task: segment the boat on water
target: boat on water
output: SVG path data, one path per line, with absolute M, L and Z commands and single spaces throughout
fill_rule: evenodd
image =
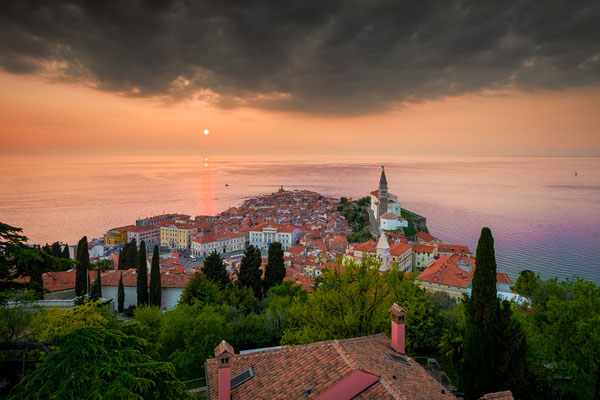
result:
M 230 184 L 225 184 L 226 187 L 230 186 L 228 185 Z

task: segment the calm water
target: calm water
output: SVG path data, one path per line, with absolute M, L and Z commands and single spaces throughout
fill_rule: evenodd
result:
M 381 164 L 385 163 L 389 190 L 398 196 L 402 206 L 427 217 L 430 232 L 448 243 L 467 244 L 474 250 L 482 226 L 488 225 L 494 234 L 499 269 L 515 278 L 521 269 L 529 268 L 546 276 L 564 277 L 577 274 L 600 283 L 600 158 L 399 158 L 395 160 L 353 159 L 299 159 L 261 160 L 186 158 L 7 158 L 0 158 L 0 221 L 22 227 L 32 243 L 43 243 L 58 240 L 74 243 L 83 235 L 99 237 L 109 228 L 133 223 L 136 218 L 167 212 L 180 212 L 192 215 L 213 214 L 239 203 L 246 197 L 273 192 L 281 185 L 288 189 L 308 189 L 329 195 L 358 197 L 366 195 L 378 185 Z

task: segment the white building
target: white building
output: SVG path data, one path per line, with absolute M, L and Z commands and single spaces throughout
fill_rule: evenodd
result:
M 139 248 L 142 239 L 145 243 L 147 249 L 152 249 L 153 245 L 157 244 L 160 245 L 160 231 L 161 227 L 157 225 L 149 225 L 145 226 L 137 226 L 132 228 L 127 231 L 127 241 L 135 240 Z
M 122 273 L 125 297 L 124 298 L 124 308 L 137 304 L 137 276 L 135 268 L 127 270 L 111 270 L 102 274 L 102 297 L 106 299 L 112 299 L 115 310 L 118 305 L 118 287 L 119 279 Z M 161 268 L 161 309 L 164 310 L 174 308 L 178 303 L 181 295 L 189 279 L 194 272 L 185 272 L 182 267 L 178 269 Z M 148 271 L 148 285 L 150 285 L 150 271 Z
M 380 271 L 386 271 L 389 269 L 390 261 L 390 247 L 385 233 L 382 233 L 380 236 L 376 251 L 378 257 L 381 262 Z
M 105 246 L 99 245 L 90 245 L 88 251 L 90 259 L 91 258 L 97 258 L 103 256 L 105 252 L 104 247 Z
M 283 224 L 276 224 L 265 224 L 256 226 L 249 228 L 249 244 L 262 249 L 266 249 L 272 243 L 277 242 L 281 243 L 283 249 L 287 249 L 296 245 L 301 235 L 301 229 L 291 225 Z
M 194 256 L 204 257 L 216 250 L 218 252 L 222 254 L 233 251 L 245 249 L 245 240 L 243 235 L 231 232 L 228 232 L 223 234 L 215 235 L 199 236 L 193 239 L 191 243 L 191 251 Z
M 414 268 L 418 269 L 422 269 L 427 268 L 430 264 L 438 255 L 437 245 L 431 244 L 413 244 L 413 264 Z
M 383 166 L 378 189 L 370 193 L 371 204 L 370 205 L 372 211 L 375 218 L 379 220 L 384 215 L 390 213 L 401 219 L 401 206 L 396 196 L 388 192 L 387 181 Z M 391 217 L 389 215 L 387 224 L 398 224 L 398 222 L 393 222 Z
M 400 217 L 395 214 L 390 212 L 386 212 L 380 216 L 380 228 L 382 231 L 387 230 L 394 230 L 398 229 L 402 227 L 408 227 L 408 221 Z

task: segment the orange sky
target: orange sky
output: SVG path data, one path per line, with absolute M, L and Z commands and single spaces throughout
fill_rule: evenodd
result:
M 571 155 L 600 156 L 600 87 L 529 93 L 504 91 L 454 97 L 414 104 L 403 104 L 393 111 L 358 117 L 330 117 L 243 108 L 223 110 L 196 103 L 165 105 L 150 99 L 129 98 L 73 84 L 49 83 L 38 77 L 14 75 L 0 72 L 0 155 L 40 154 L 191 154 L 204 155 L 438 155 Z M 201 133 L 206 127 L 212 131 L 207 137 Z

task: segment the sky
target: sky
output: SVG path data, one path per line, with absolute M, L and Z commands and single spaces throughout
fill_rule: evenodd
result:
M 154 1 L 7 1 L 0 3 L 0 155 L 95 154 L 135 155 L 190 154 L 208 155 L 400 155 L 529 155 L 600 156 L 600 2 L 522 1 L 495 2 L 441 1 L 278 1 L 274 2 Z

